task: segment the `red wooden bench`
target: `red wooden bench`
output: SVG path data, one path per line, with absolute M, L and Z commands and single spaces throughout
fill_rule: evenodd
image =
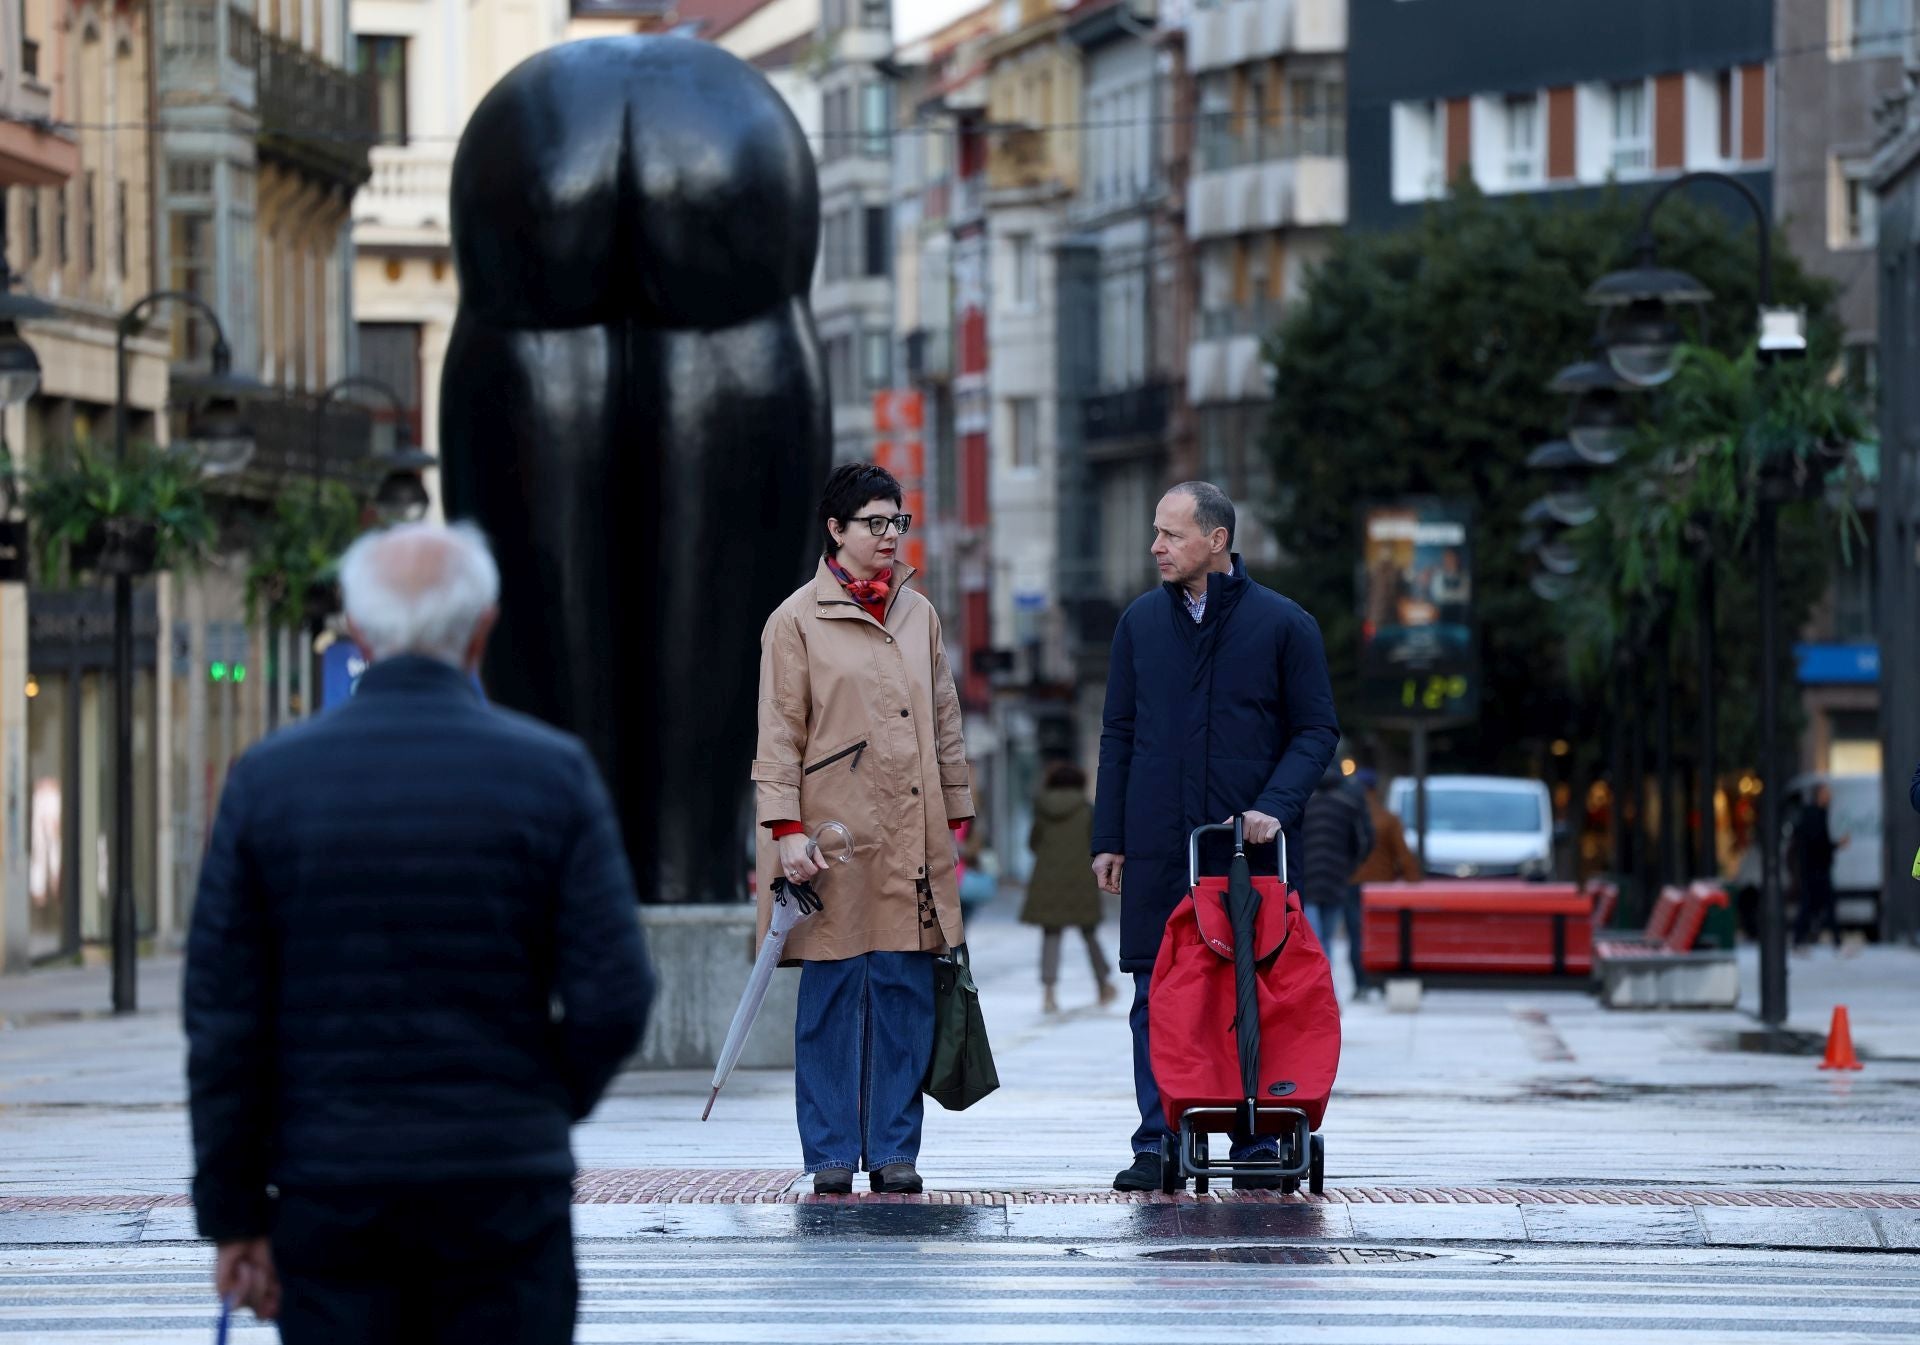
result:
M 1584 890 L 1593 902 L 1592 925 L 1597 939 L 1600 931 L 1608 926 L 1617 907 L 1619 895 L 1619 887 L 1617 883 L 1601 878 L 1594 878 L 1589 880 Z
M 1728 897 L 1724 890 L 1713 884 L 1697 881 L 1685 890 L 1670 885 L 1661 891 L 1644 935 L 1637 939 L 1604 939 L 1596 942 L 1595 954 L 1603 958 L 1617 958 L 1641 955 L 1674 955 L 1692 952 L 1711 907 L 1728 905 Z
M 1592 970 L 1593 898 L 1572 884 L 1504 880 L 1366 884 L 1363 889 L 1363 964 L 1368 972 L 1384 976 L 1461 975 L 1585 976 Z
M 1609 1007 L 1731 1007 L 1738 999 L 1738 970 L 1731 950 L 1695 948 L 1710 909 L 1729 905 L 1728 893 L 1717 884 L 1699 880 L 1684 890 L 1672 886 L 1662 890 L 1644 936 L 1637 939 L 1613 939 L 1598 941 L 1593 950 L 1595 975 L 1601 1000 Z

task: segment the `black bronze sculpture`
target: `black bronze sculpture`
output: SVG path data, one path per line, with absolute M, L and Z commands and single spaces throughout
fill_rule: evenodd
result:
M 461 302 L 442 380 L 441 442 L 446 513 L 482 525 L 496 548 L 503 576 L 502 618 L 484 672 L 489 696 L 583 736 L 613 789 L 644 901 L 738 900 L 747 863 L 743 803 L 756 726 L 758 638 L 766 614 L 799 583 L 811 564 L 812 501 L 831 459 L 828 408 L 808 294 L 819 226 L 814 162 L 801 129 L 774 89 L 750 66 L 708 44 L 670 37 L 617 37 L 563 44 L 523 62 L 486 95 L 468 124 L 454 161 L 451 220 Z

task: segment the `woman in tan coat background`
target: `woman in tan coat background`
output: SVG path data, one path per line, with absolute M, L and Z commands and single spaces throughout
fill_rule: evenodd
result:
M 964 940 L 950 829 L 973 816 L 959 704 L 936 613 L 924 595 L 905 587 L 913 572 L 895 554 L 910 523 L 896 479 L 873 464 L 847 464 L 829 475 L 818 510 L 825 552 L 814 578 L 774 611 L 763 632 L 755 780 L 761 937 L 767 928 L 773 880 L 817 881 L 824 910 L 793 930 L 784 961 L 802 966 L 796 1032 L 796 1108 L 805 1164 L 818 1193 L 849 1192 L 855 1170 L 866 1169 L 873 1191 L 918 1192 L 923 1083 L 933 1041 L 933 957 Z M 809 838 L 827 821 L 842 822 L 854 840 L 851 863 L 827 867 Z

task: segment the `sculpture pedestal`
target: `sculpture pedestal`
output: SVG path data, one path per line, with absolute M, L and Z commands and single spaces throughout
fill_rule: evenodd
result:
M 713 1070 L 758 951 L 755 941 L 756 909 L 752 903 L 639 906 L 639 916 L 656 977 L 656 991 L 647 1031 L 628 1068 L 658 1070 Z M 791 1068 L 794 1063 L 794 1032 L 799 976 L 798 968 L 778 969 L 736 1068 Z

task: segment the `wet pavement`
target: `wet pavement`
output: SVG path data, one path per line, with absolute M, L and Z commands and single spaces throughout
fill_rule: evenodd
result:
M 580 1340 L 1159 1340 L 1196 1324 L 1234 1339 L 1418 1340 L 1913 1339 L 1920 1313 L 1920 1183 L 1911 1164 L 1920 1105 L 1920 953 L 1896 948 L 1794 960 L 1792 1039 L 1762 1033 L 1745 1013 L 1609 1013 L 1577 990 L 1430 990 L 1416 1013 L 1390 1013 L 1377 998 L 1345 1009 L 1342 1072 L 1326 1124 L 1329 1197 L 1116 1198 L 1108 1189 L 1134 1121 L 1124 1012 L 1098 1008 L 1084 962 L 1066 961 L 1058 1016 L 1039 1012 L 1038 933 L 1013 923 L 1006 900 L 972 930 L 973 958 L 1004 1087 L 966 1114 L 928 1108 L 923 1200 L 862 1196 L 815 1202 L 801 1176 L 788 1075 L 739 1073 L 703 1125 L 704 1073 L 626 1074 L 575 1142 L 584 1177 L 575 1214 L 588 1288 Z M 104 967 L 0 980 L 0 1339 L 162 1340 L 203 1336 L 205 1249 L 192 1240 L 176 960 L 144 965 L 140 1015 L 109 1017 Z M 1831 1009 L 1846 1002 L 1865 1070 L 1844 1076 L 1816 1069 Z M 697 1302 L 706 1283 L 753 1306 L 704 1322 Z M 845 1302 L 845 1311 L 793 1311 L 794 1303 Z M 887 1302 L 913 1304 L 909 1319 L 888 1321 Z M 101 1304 L 129 1313 L 109 1328 Z
M 1920 1258 L 1879 1254 L 1713 1252 L 1655 1247 L 1305 1247 L 1266 1241 L 1147 1247 L 1063 1242 L 1012 1245 L 942 1240 L 626 1244 L 588 1239 L 578 1247 L 584 1294 L 576 1339 L 581 1342 L 1012 1342 L 1321 1341 L 1344 1345 L 1638 1345 L 1655 1340 L 1725 1344 L 1910 1341 L 1920 1327 Z M 203 1255 L 184 1246 L 0 1252 L 0 1337 L 73 1345 L 204 1341 L 211 1333 Z M 274 1340 L 273 1332 L 245 1320 L 233 1336 L 237 1342 Z

